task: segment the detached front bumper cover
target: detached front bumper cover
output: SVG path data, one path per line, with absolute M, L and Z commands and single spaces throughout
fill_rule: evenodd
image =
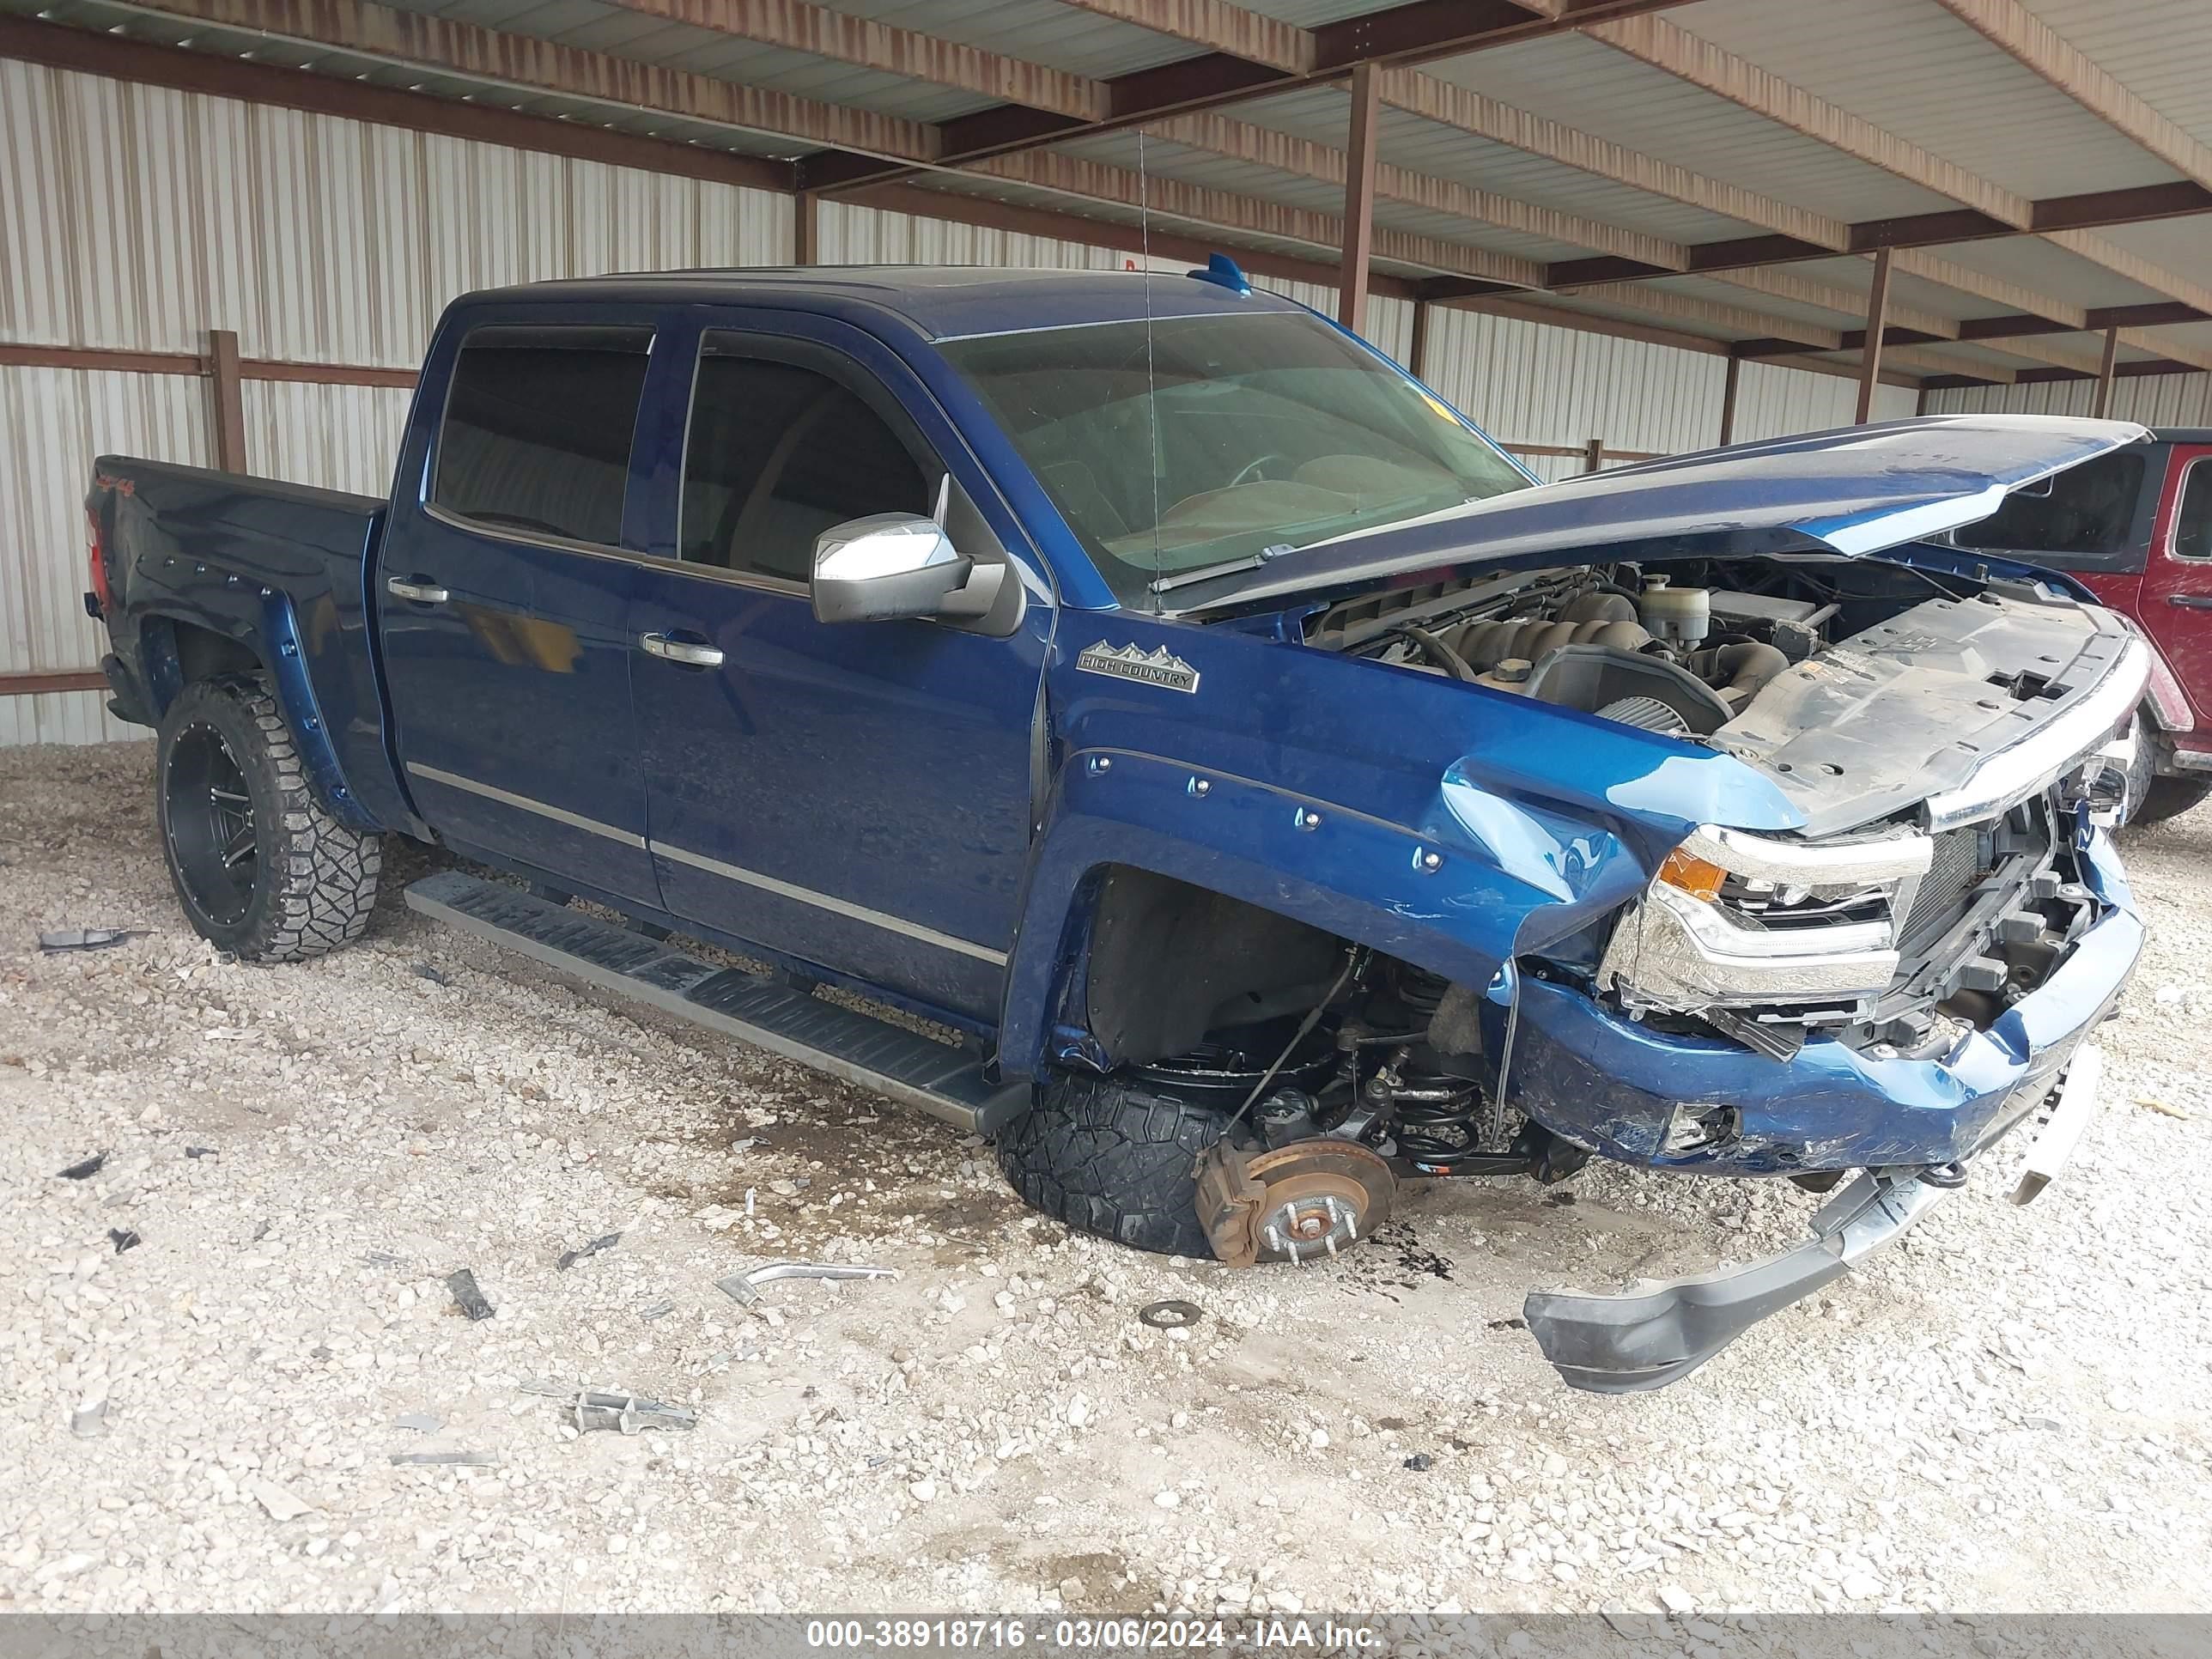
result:
M 1613 1395 L 1659 1389 L 1690 1373 L 1759 1320 L 1835 1279 L 1858 1260 L 1902 1235 L 1950 1191 L 1917 1175 L 1869 1172 L 1860 1174 L 1832 1196 L 1812 1218 L 1813 1237 L 1790 1251 L 1737 1269 L 1649 1285 L 1613 1296 L 1535 1291 L 1526 1297 L 1523 1319 L 1547 1359 L 1571 1387 Z

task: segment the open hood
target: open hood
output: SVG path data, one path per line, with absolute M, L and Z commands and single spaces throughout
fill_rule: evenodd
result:
M 1949 532 L 1990 515 L 2010 491 L 2149 436 L 2145 427 L 2125 422 L 1990 413 L 1934 416 L 1803 434 L 1686 454 L 1492 497 L 1449 512 L 1287 551 L 1254 568 L 1193 584 L 1173 597 L 1185 612 L 1310 592 L 1470 562 L 1595 562 L 1674 556 L 1860 556 Z

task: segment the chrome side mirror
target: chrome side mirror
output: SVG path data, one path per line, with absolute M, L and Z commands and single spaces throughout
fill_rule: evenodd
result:
M 934 617 L 944 612 L 947 600 L 968 584 L 974 562 L 959 553 L 942 527 L 933 520 L 908 513 L 886 513 L 846 521 L 821 534 L 815 544 L 810 593 L 816 619 L 825 623 Z

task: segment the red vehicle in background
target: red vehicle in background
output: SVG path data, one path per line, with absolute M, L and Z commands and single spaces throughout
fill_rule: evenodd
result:
M 1957 544 L 2065 570 L 2085 584 L 2101 603 L 2131 617 L 2163 657 L 2163 668 L 2154 667 L 2136 731 L 2137 745 L 2125 811 L 2130 822 L 2151 823 L 2197 806 L 2212 790 L 2212 428 L 2156 430 L 2150 441 L 2116 451 L 2010 495 L 1996 515 L 1954 532 Z

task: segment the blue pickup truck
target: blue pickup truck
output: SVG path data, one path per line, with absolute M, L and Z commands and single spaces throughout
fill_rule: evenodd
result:
M 1663 1385 L 1919 1218 L 2001 1134 L 2043 1117 L 2017 1197 L 2050 1178 L 2095 1103 L 2094 1029 L 2127 982 L 2142 933 L 2108 837 L 2149 664 L 2136 631 L 2064 577 L 1934 540 L 2144 433 L 2121 422 L 1942 417 L 1743 445 L 1541 487 L 1469 422 L 1365 343 L 1216 262 L 1190 276 L 903 270 L 711 271 L 538 284 L 460 298 L 435 331 L 386 501 L 108 456 L 88 497 L 93 593 L 118 714 L 159 728 L 158 824 L 180 903 L 203 936 L 245 958 L 293 962 L 349 943 L 369 923 L 386 836 L 439 843 L 465 862 L 412 884 L 409 904 L 614 991 L 872 1087 L 989 1137 L 1021 1197 L 1073 1226 L 1141 1248 L 1245 1264 L 1331 1256 L 1385 1224 L 1400 1181 L 1467 1174 L 1564 1179 L 1594 1155 L 1694 1176 L 1786 1177 L 1830 1194 L 1803 1246 L 1762 1263 L 1620 1293 L 1532 1292 L 1528 1327 L 1567 1382 L 1608 1392 Z

